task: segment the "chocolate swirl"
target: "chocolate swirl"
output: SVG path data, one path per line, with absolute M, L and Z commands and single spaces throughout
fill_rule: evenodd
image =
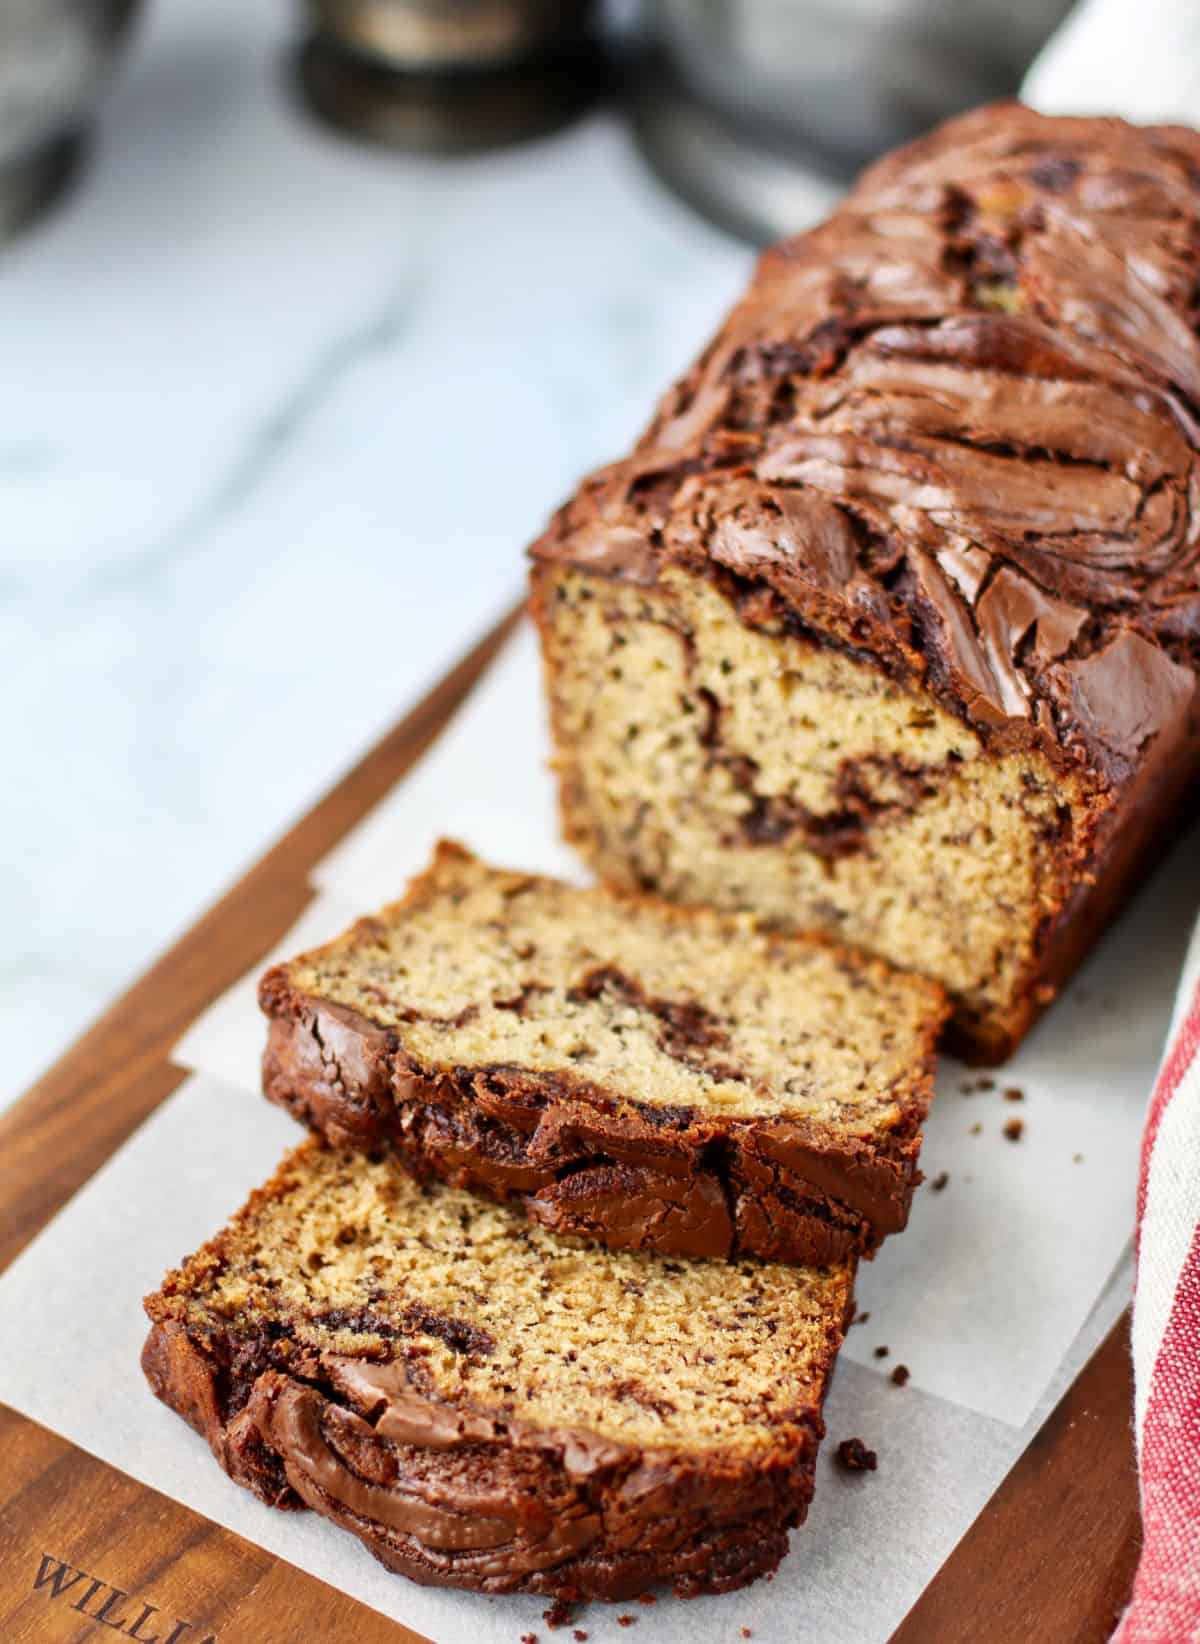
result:
M 464 1409 L 417 1387 L 409 1360 L 379 1362 L 347 1355 L 307 1356 L 305 1377 L 262 1366 L 271 1348 L 246 1342 L 227 1369 L 220 1362 L 234 1345 L 159 1319 L 146 1341 L 141 1364 L 155 1394 L 206 1438 L 217 1460 L 232 1478 L 276 1508 L 309 1507 L 355 1535 L 388 1568 L 425 1583 L 499 1593 L 523 1590 L 573 1598 L 620 1599 L 670 1580 L 679 1596 L 731 1591 L 777 1566 L 787 1549 L 787 1530 L 803 1521 L 812 1494 L 816 1451 L 824 1430 L 819 1406 L 841 1335 L 841 1321 L 832 1327 L 814 1406 L 797 1412 L 768 1456 L 630 1448 L 580 1429 L 556 1429 Z
M 750 609 L 754 592 L 926 688 L 996 745 L 1032 746 L 1122 788 L 1155 742 L 1155 763 L 1195 743 L 1200 637 L 1200 338 L 1200 135 L 1180 127 L 1136 128 L 1117 120 L 1046 118 L 1014 104 L 968 114 L 872 168 L 829 221 L 765 254 L 750 290 L 692 370 L 667 394 L 632 457 L 588 479 L 533 550 L 534 556 L 648 583 L 673 563 L 716 577 Z

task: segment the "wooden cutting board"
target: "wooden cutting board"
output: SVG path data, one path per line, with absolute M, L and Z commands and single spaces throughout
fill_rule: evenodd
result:
M 142 1644 L 308 1644 L 312 1640 L 391 1644 L 419 1636 L 87 1454 L 0 1404 L 0 1642 L 12 1644 L 127 1638 Z M 446 724 L 498 650 L 516 620 L 515 612 L 474 650 L 98 1021 L 0 1122 L 0 1271 L 186 1076 L 169 1062 L 170 1048 L 205 1006 L 265 956 L 312 899 L 308 876 L 318 861 L 404 776 Z M 1106 1339 L 898 1630 L 892 1643 L 1081 1644 L 1105 1640 L 1130 1588 L 1139 1542 L 1126 1318 Z M 30 1351 L 44 1322 L 31 1322 Z

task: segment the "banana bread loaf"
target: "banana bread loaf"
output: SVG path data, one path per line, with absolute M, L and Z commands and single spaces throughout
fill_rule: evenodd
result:
M 1139 129 L 1115 120 L 1050 118 L 1007 104 L 962 117 L 872 168 L 829 222 L 765 254 L 748 293 L 690 372 L 667 395 L 632 456 L 588 479 L 534 547 L 533 603 L 542 634 L 566 833 L 605 880 L 678 900 L 752 909 L 784 926 L 818 926 L 947 986 L 957 1047 L 986 1062 L 1006 1056 L 1079 961 L 1177 815 L 1200 766 L 1197 671 L 1200 660 L 1200 335 L 1200 134 L 1177 127 Z
M 267 973 L 259 997 L 271 1021 L 264 1067 L 264 1092 L 339 1144 L 396 1146 L 413 1169 L 499 1196 L 522 1195 L 532 1215 L 549 1227 L 622 1247 L 698 1256 L 747 1255 L 818 1264 L 870 1249 L 907 1219 L 944 1004 L 940 988 L 816 939 L 760 933 L 748 917 L 671 906 L 492 868 L 445 842 L 404 899 L 330 944 Z
M 622 1598 L 667 1581 L 682 1595 L 731 1590 L 776 1566 L 810 1501 L 825 1391 L 851 1304 L 853 1269 L 679 1261 L 565 1244 L 510 1209 L 441 1184 L 420 1185 L 389 1160 L 308 1140 L 220 1234 L 146 1299 L 152 1325 L 142 1364 L 155 1393 L 205 1436 L 225 1471 L 274 1507 L 310 1507 L 355 1534 L 386 1565 L 419 1581 L 498 1592 L 522 1589 L 568 1597 Z

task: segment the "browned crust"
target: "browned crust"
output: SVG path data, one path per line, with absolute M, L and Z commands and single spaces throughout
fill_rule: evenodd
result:
M 268 1369 L 223 1395 L 220 1362 L 231 1346 L 197 1340 L 179 1323 L 155 1322 L 142 1352 L 142 1367 L 156 1396 L 199 1431 L 228 1475 L 275 1508 L 310 1508 L 356 1536 L 389 1569 L 423 1583 L 495 1593 L 527 1591 L 570 1598 L 622 1600 L 666 1582 L 682 1597 L 731 1591 L 776 1568 L 787 1550 L 787 1531 L 803 1522 L 813 1491 L 815 1459 L 824 1425 L 815 1411 L 802 1446 L 755 1470 L 700 1465 L 693 1456 L 609 1451 L 591 1473 L 571 1475 L 564 1462 L 572 1434 L 542 1435 L 538 1446 L 506 1438 L 438 1451 L 378 1438 L 369 1420 L 325 1386 Z M 483 1510 L 505 1539 L 490 1547 L 454 1547 L 455 1520 L 468 1529 Z M 521 1568 L 544 1557 L 553 1560 L 543 1568 Z M 425 1535 L 401 1526 L 403 1521 L 420 1525 Z
M 393 1147 L 411 1170 L 494 1196 L 523 1199 L 529 1215 L 559 1232 L 583 1236 L 616 1248 L 635 1248 L 682 1256 L 759 1258 L 821 1266 L 873 1251 L 884 1236 L 903 1229 L 920 1175 L 917 1162 L 932 1089 L 936 1040 L 943 1020 L 935 991 L 906 1091 L 896 1093 L 897 1119 L 892 1129 L 853 1139 L 812 1121 L 779 1117 L 737 1118 L 638 1102 L 568 1075 L 501 1066 L 430 1070 L 404 1051 L 399 1035 L 351 1009 L 293 989 L 286 966 L 278 966 L 261 979 L 259 1002 L 271 1020 L 263 1066 L 263 1093 L 337 1145 Z
M 1070 864 L 1060 902 L 1043 922 L 1029 974 L 1009 1014 L 964 1026 L 952 1021 L 948 1039 L 949 1049 L 969 1063 L 994 1066 L 1007 1060 L 1068 982 L 1153 869 L 1162 862 L 1164 850 L 1185 819 L 1200 811 L 1200 789 L 1194 769 L 1181 757 L 1159 772 L 1156 784 L 1140 784 L 1102 818 L 1088 853 Z
M 653 1450 L 613 1443 L 582 1428 L 546 1428 L 442 1400 L 422 1385 L 399 1341 L 387 1360 L 319 1352 L 292 1338 L 284 1320 L 263 1325 L 221 1320 L 191 1305 L 192 1285 L 229 1258 L 227 1229 L 145 1301 L 152 1326 L 142 1354 L 142 1367 L 154 1394 L 200 1433 L 227 1474 L 272 1507 L 309 1507 L 356 1535 L 385 1566 L 420 1582 L 499 1593 L 523 1590 L 570 1598 L 624 1599 L 664 1582 L 682 1596 L 730 1591 L 775 1568 L 787 1550 L 789 1529 L 803 1522 L 813 1490 L 815 1459 L 824 1428 L 820 1410 L 854 1300 L 847 1280 L 843 1317 L 829 1316 L 807 1406 L 790 1411 L 770 1448 L 752 1455 L 674 1448 Z M 265 1199 L 287 1192 L 287 1161 L 275 1178 L 251 1198 L 239 1221 Z

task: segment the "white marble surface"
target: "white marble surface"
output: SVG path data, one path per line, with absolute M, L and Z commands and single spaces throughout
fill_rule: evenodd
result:
M 467 645 L 519 589 L 522 545 L 581 470 L 621 450 L 663 384 L 701 342 L 746 275 L 750 253 L 702 224 L 647 176 L 620 126 L 605 116 L 518 152 L 454 163 L 389 156 L 342 141 L 309 123 L 290 100 L 283 63 L 298 11 L 284 0 L 156 0 L 106 107 L 98 150 L 81 187 L 58 214 L 0 258 L 0 627 L 6 755 L 0 793 L 0 1102 L 12 1096 Z

